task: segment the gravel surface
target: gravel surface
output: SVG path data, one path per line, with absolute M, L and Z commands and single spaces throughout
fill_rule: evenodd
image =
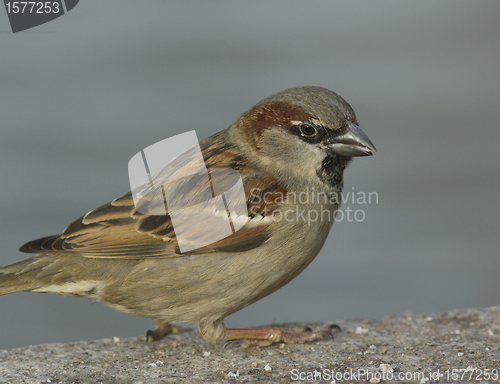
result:
M 121 340 L 117 338 L 67 344 L 47 344 L 0 351 L 0 383 L 244 383 L 333 382 L 415 382 L 419 383 L 448 382 L 500 382 L 500 341 L 500 306 L 483 309 L 467 309 L 441 313 L 385 317 L 382 321 L 354 320 L 335 322 L 343 329 L 332 339 L 299 345 L 277 344 L 270 347 L 242 349 L 239 342 L 215 343 L 204 340 L 197 331 L 169 336 L 156 343 L 146 344 L 144 337 Z M 281 324 L 287 330 L 300 330 L 305 324 Z M 307 325 L 314 329 L 323 326 L 322 322 Z

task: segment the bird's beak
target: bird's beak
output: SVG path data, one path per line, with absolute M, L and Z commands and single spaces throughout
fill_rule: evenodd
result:
M 346 119 L 348 129 L 345 133 L 332 138 L 328 147 L 332 152 L 338 155 L 350 157 L 359 156 L 369 156 L 376 152 L 376 148 L 360 127 Z

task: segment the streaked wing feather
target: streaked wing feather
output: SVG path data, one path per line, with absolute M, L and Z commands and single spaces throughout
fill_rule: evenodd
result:
M 218 252 L 241 252 L 257 247 L 270 238 L 268 230 L 270 220 L 259 220 L 273 213 L 280 203 L 276 198 L 277 194 L 287 193 L 284 187 L 274 178 L 264 176 L 251 168 L 242 166 L 240 157 L 234 154 L 229 146 L 221 143 L 221 137 L 219 133 L 201 144 L 206 166 L 227 167 L 239 170 L 246 191 L 259 190 L 262 194 L 267 193 L 267 198 L 259 202 L 251 201 L 255 196 L 246 195 L 249 219 L 243 227 L 231 235 L 207 246 L 203 246 L 186 253 L 180 253 L 172 222 L 168 212 L 164 215 L 149 215 L 137 212 L 131 192 L 91 211 L 68 226 L 62 235 L 50 236 L 29 242 L 20 248 L 20 252 L 35 253 L 51 253 L 66 252 L 94 258 L 134 258 L 180 257 L 191 254 Z M 201 192 L 202 177 L 185 182 L 186 187 L 174 192 L 188 194 L 184 200 L 191 204 L 199 202 L 201 196 L 205 196 L 205 192 Z M 211 172 L 212 184 L 224 190 L 231 186 L 227 179 L 219 178 L 219 172 Z M 218 214 L 227 221 L 227 212 L 223 211 Z M 206 241 L 201 238 L 193 238 L 194 243 Z M 182 226 L 189 228 L 190 222 L 185 222 Z

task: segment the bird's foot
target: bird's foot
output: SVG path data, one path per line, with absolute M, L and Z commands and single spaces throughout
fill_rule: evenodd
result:
M 296 344 L 300 344 L 329 337 L 333 338 L 332 332 L 336 330 L 340 331 L 340 327 L 336 325 L 328 325 L 313 332 L 311 328 L 308 327 L 299 332 L 286 331 L 280 328 L 259 328 L 237 329 L 228 329 L 226 339 L 229 340 L 243 339 L 241 346 L 243 348 L 247 348 L 255 346 L 262 347 L 268 346 L 278 342 Z
M 181 333 L 188 332 L 192 330 L 191 328 L 185 328 L 178 326 L 170 324 L 162 320 L 157 319 L 153 319 L 154 323 L 155 321 L 156 329 L 153 331 L 148 329 L 146 336 L 146 342 L 148 343 L 160 340 L 161 339 L 169 334 Z

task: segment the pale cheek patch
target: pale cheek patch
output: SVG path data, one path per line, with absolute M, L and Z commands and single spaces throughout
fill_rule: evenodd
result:
M 302 148 L 304 156 L 300 156 L 300 162 L 297 166 L 301 174 L 306 175 L 313 181 L 317 177 L 316 170 L 321 164 L 325 157 L 325 151 L 321 150 L 319 146 L 315 145 L 311 145 L 300 140 L 299 144 Z
M 262 137 L 262 144 L 261 148 L 262 156 L 260 161 L 272 169 L 277 169 L 283 173 L 288 173 L 303 180 L 307 178 L 310 182 L 315 180 L 320 181 L 317 175 L 317 170 L 321 165 L 325 157 L 325 153 L 318 144 L 309 143 L 296 136 L 280 130 L 267 130 Z
M 104 285 L 100 282 L 96 281 L 81 281 L 73 283 L 67 283 L 59 285 L 51 285 L 33 290 L 32 292 L 38 292 L 51 293 L 82 296 L 96 296 L 100 290 Z

